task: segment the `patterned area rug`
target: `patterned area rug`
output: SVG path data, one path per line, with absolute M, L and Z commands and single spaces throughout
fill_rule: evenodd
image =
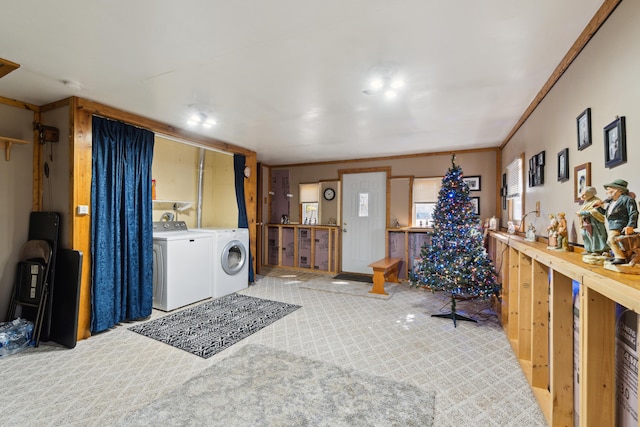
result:
M 120 420 L 119 426 L 190 425 L 200 426 L 432 426 L 435 394 L 410 385 L 366 374 L 259 345 L 246 345 L 230 356 L 203 371 L 167 394 Z
M 393 283 L 385 283 L 384 287 L 385 291 L 388 295 L 374 294 L 369 292 L 373 287 L 373 283 L 349 282 L 334 279 L 330 281 L 324 280 L 313 280 L 300 285 L 301 288 L 316 290 L 320 291 L 352 295 L 380 299 L 390 299 L 396 291 L 400 290 L 400 285 Z
M 162 342 L 204 358 L 208 358 L 225 349 L 298 309 L 300 306 L 233 293 L 229 295 L 146 322 L 129 328 L 130 330 Z

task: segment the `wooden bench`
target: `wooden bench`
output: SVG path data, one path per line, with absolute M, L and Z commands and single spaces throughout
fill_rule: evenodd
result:
M 403 258 L 395 258 L 387 257 L 367 265 L 372 268 L 374 273 L 373 278 L 373 287 L 370 293 L 385 295 L 389 295 L 385 292 L 384 287 L 385 281 L 396 283 L 399 283 L 398 276 L 398 271 L 399 265 Z

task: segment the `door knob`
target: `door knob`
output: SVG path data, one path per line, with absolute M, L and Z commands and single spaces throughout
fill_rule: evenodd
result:
M 342 231 L 346 233 L 347 231 L 346 227 L 345 229 L 344 227 Z

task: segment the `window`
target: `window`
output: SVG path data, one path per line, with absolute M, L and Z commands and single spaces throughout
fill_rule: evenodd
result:
M 319 224 L 319 189 L 320 187 L 318 183 L 312 183 L 310 184 L 299 184 L 299 199 L 301 206 L 301 224 Z
M 418 178 L 414 180 L 413 187 L 412 226 L 417 227 L 429 227 L 433 225 L 433 212 L 438 198 L 438 194 L 442 184 L 442 177 L 436 178 Z
M 318 202 L 311 202 L 307 203 L 302 203 L 302 214 L 303 224 L 318 224 Z
M 507 165 L 507 188 L 508 210 L 508 221 L 517 221 L 522 220 L 524 203 L 523 202 L 524 197 L 523 186 L 523 165 L 524 153 Z

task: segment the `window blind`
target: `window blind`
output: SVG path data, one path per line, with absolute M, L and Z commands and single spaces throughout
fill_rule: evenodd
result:
M 413 189 L 413 202 L 417 203 L 436 202 L 438 198 L 438 194 L 441 187 L 442 182 L 442 178 L 419 178 L 414 180 Z
M 299 203 L 309 203 L 318 202 L 319 198 L 319 183 L 313 183 L 311 184 L 299 184 Z
M 522 161 L 519 157 L 513 161 L 506 167 L 507 171 L 507 198 L 510 199 L 516 198 L 521 196 L 522 192 Z

